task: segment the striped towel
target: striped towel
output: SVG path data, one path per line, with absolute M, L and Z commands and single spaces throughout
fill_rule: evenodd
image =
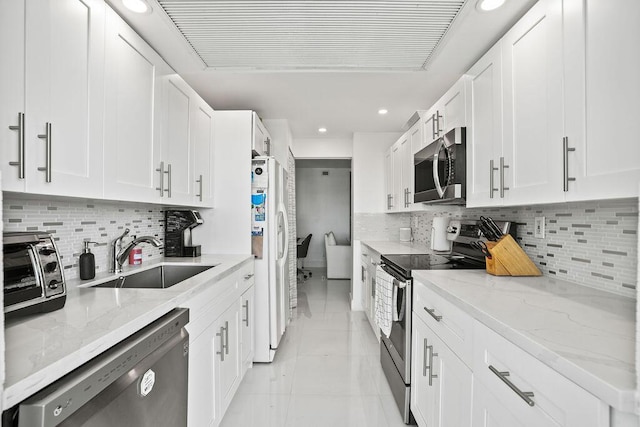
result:
M 393 278 L 378 265 L 376 268 L 376 279 L 375 308 L 375 322 L 384 334 L 385 336 L 389 337 L 391 330 L 392 323 L 394 319 L 394 302 L 397 298 L 397 290 L 393 283 Z

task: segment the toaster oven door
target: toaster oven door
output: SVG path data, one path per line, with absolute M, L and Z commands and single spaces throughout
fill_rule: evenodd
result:
M 38 267 L 37 256 L 34 246 L 28 243 L 20 244 L 4 245 L 4 307 L 39 298 L 42 296 L 43 289 L 42 282 L 42 274 Z

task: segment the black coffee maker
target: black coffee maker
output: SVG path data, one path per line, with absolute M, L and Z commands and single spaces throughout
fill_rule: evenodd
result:
M 165 213 L 165 225 L 164 254 L 168 257 L 197 257 L 201 255 L 201 245 L 192 245 L 192 239 L 191 230 L 204 222 L 198 211 L 192 210 L 167 210 Z

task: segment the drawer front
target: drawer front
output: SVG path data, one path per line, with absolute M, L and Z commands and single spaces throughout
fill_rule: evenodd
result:
M 524 425 L 540 427 L 549 426 L 600 427 L 609 426 L 609 415 L 608 406 L 591 394 L 479 322 L 474 321 L 474 343 L 473 370 L 476 380 L 481 382 L 502 407 L 519 420 L 528 420 Z
M 421 283 L 414 281 L 414 295 L 413 308 L 414 314 L 424 321 L 440 338 L 443 342 L 449 346 L 453 351 L 467 366 L 471 367 L 472 362 L 473 344 L 473 319 L 457 307 L 445 300 Z
M 255 283 L 254 268 L 254 262 L 250 261 L 241 267 L 241 268 L 237 274 L 237 282 L 242 292 L 243 292 Z

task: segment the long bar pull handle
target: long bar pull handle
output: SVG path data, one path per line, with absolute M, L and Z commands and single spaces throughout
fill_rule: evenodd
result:
M 247 300 L 243 303 L 243 307 L 245 311 L 245 317 L 243 320 L 243 321 L 248 328 L 249 326 L 249 300 Z
M 164 167 L 164 163 L 162 160 L 160 163 L 160 167 L 156 169 L 155 168 L 156 172 L 159 172 L 160 176 L 160 186 L 155 188 L 160 192 L 160 197 L 164 197 L 164 191 L 165 193 L 164 186 L 164 176 L 165 172 Z
M 435 313 L 435 309 L 429 309 L 425 307 L 423 307 L 426 312 L 438 322 L 439 322 L 442 320 L 442 316 L 440 315 L 436 315 Z
M 523 392 L 507 378 L 511 374 L 507 371 L 499 371 L 493 366 L 489 364 L 489 369 L 503 382 L 510 388 L 531 407 L 535 406 L 535 402 L 531 399 L 535 396 L 533 392 Z
M 167 192 L 168 198 L 172 197 L 171 193 L 172 187 L 172 168 L 171 164 L 167 164 L 167 169 L 165 172 L 167 175 L 167 189 L 164 190 Z
M 433 374 L 433 357 L 437 357 L 439 353 L 434 353 L 432 345 L 429 345 L 425 348 L 427 348 L 429 356 L 428 361 L 429 359 L 429 364 L 428 368 L 429 372 L 429 376 L 428 380 L 429 382 L 429 386 L 433 386 L 433 378 L 438 378 L 437 374 Z
M 36 169 L 45 173 L 45 182 L 50 183 L 52 182 L 52 146 L 52 126 L 50 122 L 47 122 L 45 126 L 45 134 L 39 134 L 38 138 L 45 140 L 45 167 L 39 167 Z
M 509 190 L 509 187 L 505 187 L 504 184 L 505 180 L 504 173 L 504 169 L 509 168 L 509 165 L 506 165 L 504 161 L 504 157 L 500 157 L 500 168 L 499 166 L 500 172 L 500 198 L 504 198 L 504 192 L 505 190 Z
M 493 195 L 494 191 L 499 191 L 497 190 L 499 189 L 494 187 L 494 173 L 497 169 L 499 169 L 494 166 L 494 160 L 490 160 L 490 174 L 489 187 L 490 185 L 489 197 L 491 198 L 495 197 Z
M 436 115 L 436 120 L 437 124 L 436 131 L 438 138 L 440 135 L 442 131 L 443 133 L 443 128 L 441 128 L 441 119 L 445 118 L 439 113 L 439 110 L 437 110 Z
M 202 202 L 203 196 L 203 177 L 201 173 L 196 181 L 199 185 L 199 193 L 195 196 L 198 197 L 200 202 Z
M 228 321 L 225 321 L 225 325 L 224 329 L 225 333 L 225 342 L 224 346 L 225 350 L 225 354 L 229 355 L 229 330 Z
M 429 346 L 428 347 L 428 342 L 427 338 L 424 338 L 423 341 L 423 376 L 427 377 L 427 369 L 428 371 L 429 367 L 427 364 L 427 354 Z
M 217 335 L 215 336 L 220 337 L 220 351 L 215 351 L 217 352 L 215 353 L 220 355 L 220 360 L 224 362 L 224 357 L 225 353 L 224 348 L 225 350 L 224 338 L 224 334 L 223 332 L 225 328 L 224 327 L 220 327 L 220 332 L 215 334 Z
M 10 161 L 9 165 L 18 167 L 18 179 L 25 179 L 25 114 L 19 111 L 18 116 L 18 124 L 9 126 L 10 130 L 18 130 L 18 161 Z
M 412 203 L 411 199 L 411 195 L 412 193 L 408 187 L 407 190 L 407 206 L 405 207 L 410 207 Z
M 431 117 L 432 125 L 432 140 L 435 140 L 437 135 L 436 130 L 436 115 L 434 114 L 433 113 Z
M 569 189 L 569 181 L 574 181 L 577 179 L 574 177 L 569 177 L 568 165 L 569 159 L 568 161 L 568 156 L 569 152 L 573 152 L 576 150 L 575 147 L 568 147 L 568 137 L 563 137 L 563 191 L 568 193 Z

